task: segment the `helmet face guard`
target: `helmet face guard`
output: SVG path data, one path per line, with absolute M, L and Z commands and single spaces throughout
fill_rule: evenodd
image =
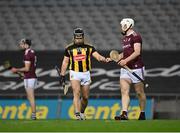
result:
M 74 44 L 75 44 L 79 45 L 84 44 L 84 32 L 82 28 L 77 28 L 75 29 L 74 30 L 74 34 L 73 32 L 74 36 Z
M 78 28 L 74 29 L 74 39 L 77 38 L 81 38 L 79 37 L 83 38 L 84 36 L 84 32 L 82 28 Z
M 134 20 L 130 18 L 126 18 L 122 19 L 120 23 L 123 36 L 124 35 L 126 35 L 127 31 L 134 26 Z

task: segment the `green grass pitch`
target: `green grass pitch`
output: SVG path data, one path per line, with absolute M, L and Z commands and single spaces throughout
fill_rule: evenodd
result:
M 180 132 L 180 120 L 147 120 L 143 121 L 133 120 L 125 121 L 105 120 L 88 120 L 84 121 L 70 120 L 35 120 L 37 121 L 29 120 L 0 120 L 0 131 L 7 132 L 7 131 L 11 132 L 15 131 L 18 132 L 22 131 L 23 132 L 27 131 L 30 132 L 36 131 L 36 132 L 40 131 L 53 132 L 53 131 L 60 132 L 130 132 L 128 131 L 137 132 L 141 131 L 144 132 L 154 132 L 152 131 L 160 132 L 158 131 L 165 132 Z

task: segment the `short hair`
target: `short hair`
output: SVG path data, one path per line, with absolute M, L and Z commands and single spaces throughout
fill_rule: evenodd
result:
M 21 39 L 20 43 L 25 43 L 29 45 L 30 47 L 31 45 L 32 44 L 30 39 Z

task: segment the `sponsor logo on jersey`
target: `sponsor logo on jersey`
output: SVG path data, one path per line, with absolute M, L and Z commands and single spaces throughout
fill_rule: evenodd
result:
M 86 55 L 79 54 L 79 55 L 74 56 L 74 60 L 77 61 L 81 61 L 86 59 Z

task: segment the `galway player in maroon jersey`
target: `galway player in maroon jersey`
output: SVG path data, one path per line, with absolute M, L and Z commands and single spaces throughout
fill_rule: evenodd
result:
M 37 77 L 35 72 L 36 68 L 36 60 L 37 62 L 36 56 L 34 50 L 33 50 L 30 48 L 31 44 L 31 40 L 27 39 L 22 39 L 19 44 L 20 48 L 24 50 L 24 56 L 23 60 L 24 64 L 24 67 L 20 68 L 16 68 L 14 67 L 10 70 L 14 73 L 20 72 L 24 73 L 24 84 L 27 95 L 27 97 L 29 101 L 31 106 L 32 114 L 31 118 L 34 120 L 36 120 L 36 108 L 35 101 L 34 90 L 36 86 L 37 82 Z
M 145 111 L 144 113 L 146 102 L 146 96 L 144 90 L 144 84 L 127 70 L 123 68 L 123 66 L 127 66 L 134 71 L 137 75 L 143 79 L 144 79 L 144 64 L 142 60 L 142 39 L 139 33 L 138 33 L 133 30 L 134 24 L 134 20 L 130 18 L 124 18 L 120 23 L 123 36 L 122 40 L 123 48 L 123 52 L 119 55 L 123 58 L 117 63 L 121 66 L 122 66 L 120 76 L 120 84 L 122 103 L 122 114 L 119 116 L 115 116 L 115 119 L 118 120 L 128 120 L 128 115 L 127 115 L 129 103 L 130 103 L 130 99 L 129 95 L 131 83 L 134 87 L 138 97 L 139 101 L 140 110 L 141 110 L 139 117 L 139 120 L 145 120 Z

